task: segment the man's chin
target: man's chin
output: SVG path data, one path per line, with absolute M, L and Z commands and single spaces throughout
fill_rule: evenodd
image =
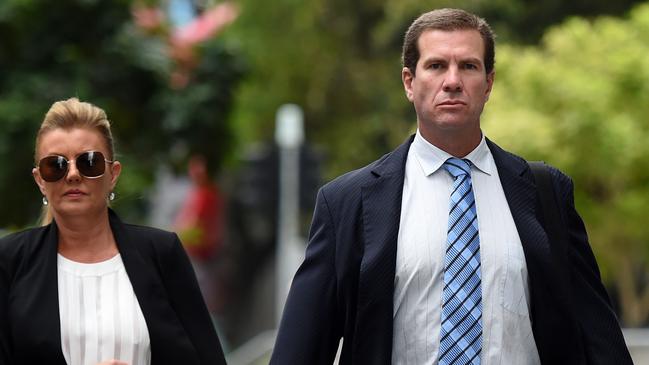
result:
M 435 124 L 437 129 L 450 132 L 455 131 L 461 131 L 473 128 L 474 123 L 469 122 L 465 119 L 458 116 L 455 116 L 450 118 L 445 118 L 438 120 Z

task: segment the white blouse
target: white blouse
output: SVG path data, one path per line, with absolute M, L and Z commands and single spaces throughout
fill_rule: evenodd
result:
M 72 261 L 59 254 L 57 259 L 58 277 L 59 308 L 62 346 L 63 354 L 68 365 L 94 365 L 103 361 L 114 359 L 126 362 L 130 365 L 149 365 L 151 356 L 149 334 L 144 317 L 119 254 L 106 261 L 89 264 Z

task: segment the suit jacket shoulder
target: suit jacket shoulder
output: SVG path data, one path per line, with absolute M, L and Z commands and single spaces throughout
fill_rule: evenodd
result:
M 0 238 L 0 264 L 4 264 L 8 261 L 13 261 L 25 255 L 25 252 L 32 252 L 39 244 L 43 240 L 41 239 L 47 230 L 47 226 L 42 227 L 32 228 L 17 232 L 12 233 Z
M 409 137 L 406 141 L 394 150 L 384 155 L 380 158 L 363 167 L 350 171 L 338 177 L 326 184 L 321 188 L 321 192 L 325 197 L 328 203 L 333 205 L 349 203 L 358 200 L 361 189 L 381 177 L 388 177 L 399 174 L 402 180 L 407 154 L 415 135 Z
M 144 258 L 153 260 L 157 266 L 164 261 L 159 261 L 169 255 L 174 255 L 181 244 L 176 233 L 157 228 L 121 222 L 121 226 L 123 230 L 122 234 L 123 236 L 120 245 L 120 251 L 125 242 L 133 248 L 142 253 Z
M 381 158 L 363 167 L 348 172 L 335 178 L 335 179 L 322 186 L 321 190 L 328 196 L 334 196 L 342 199 L 343 200 L 350 194 L 359 189 L 373 177 L 372 170 L 384 160 L 389 157 L 390 153 L 388 153 Z

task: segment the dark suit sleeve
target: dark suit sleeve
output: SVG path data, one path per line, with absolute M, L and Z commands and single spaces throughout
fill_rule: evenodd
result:
M 194 272 L 187 256 L 177 236 L 174 234 L 174 241 L 169 252 L 165 253 L 162 258 L 162 273 L 165 286 L 168 292 L 171 303 L 196 350 L 202 364 L 226 364 L 221 346 L 200 291 Z
M 305 365 L 332 364 L 341 335 L 340 319 L 337 313 L 337 285 L 335 264 L 336 246 L 335 229 L 330 208 L 322 188 L 318 194 L 305 259 L 296 273 L 287 299 L 270 364 L 275 365 Z
M 574 309 L 581 332 L 588 364 L 633 364 L 626 345 L 616 316 L 612 309 L 609 297 L 602 283 L 599 270 L 594 256 L 589 244 L 585 226 L 574 205 L 573 184 L 569 178 L 556 170 L 554 174 L 555 185 L 560 193 L 559 199 L 564 207 L 563 218 L 567 226 L 570 243 L 568 254 L 572 267 L 572 284 Z
M 8 309 L 9 292 L 10 280 L 9 261 L 5 254 L 3 246 L 5 242 L 0 242 L 0 364 L 10 364 L 10 336 L 9 332 Z

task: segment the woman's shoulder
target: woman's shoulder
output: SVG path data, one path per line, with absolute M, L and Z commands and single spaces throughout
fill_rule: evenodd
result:
M 155 227 L 129 223 L 123 223 L 121 228 L 125 231 L 128 242 L 140 248 L 140 250 L 150 250 L 154 252 L 161 253 L 173 250 L 180 244 L 178 237 L 176 233 Z M 118 240 L 120 235 L 117 236 Z
M 150 237 L 162 239 L 175 239 L 176 235 L 175 233 L 170 231 L 155 227 L 137 224 L 129 223 L 124 223 L 123 225 L 126 230 L 132 235 L 140 236 L 145 237 Z
M 0 252 L 9 252 L 19 250 L 31 245 L 35 244 L 40 241 L 47 230 L 49 226 L 38 227 L 30 228 L 8 234 L 0 238 Z
M 34 257 L 38 256 L 45 241 L 44 237 L 49 227 L 45 226 L 41 227 L 31 228 L 9 234 L 0 238 L 0 271 L 11 271 L 18 267 L 23 263 Z
M 173 232 L 154 227 L 126 222 L 119 219 L 115 213 L 111 211 L 110 218 L 111 228 L 121 251 L 125 250 L 128 254 L 132 248 L 138 250 L 146 256 L 157 257 L 175 252 L 178 246 L 181 246 L 178 236 Z

